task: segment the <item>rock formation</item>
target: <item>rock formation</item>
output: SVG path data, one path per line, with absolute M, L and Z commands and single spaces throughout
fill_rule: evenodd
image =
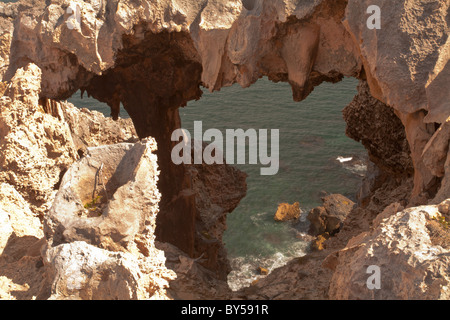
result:
M 399 300 L 403 299 L 448 300 L 450 292 L 448 288 L 450 280 L 450 263 L 448 243 L 435 244 L 433 240 L 427 225 L 431 219 L 436 218 L 439 214 L 437 206 L 424 206 L 407 209 L 397 212 L 391 206 L 381 213 L 374 222 L 372 231 L 361 234 L 349 241 L 346 248 L 336 253 L 335 270 L 331 282 L 329 295 L 331 299 L 372 299 Z M 376 290 L 367 290 L 367 283 L 368 279 L 367 270 L 371 264 L 380 268 L 380 288 Z
M 337 194 L 331 194 L 333 195 L 328 195 L 322 198 L 323 206 L 312 209 L 309 213 L 307 217 L 310 223 L 310 228 L 309 233 L 315 236 L 325 233 L 330 235 L 338 233 L 347 216 L 355 206 L 354 202 L 344 196 Z
M 215 90 L 237 83 L 246 88 L 261 77 L 290 83 L 295 101 L 303 100 L 323 81 L 338 82 L 345 76 L 360 78 L 359 94 L 344 113 L 348 126 L 347 133 L 367 148 L 373 167 L 360 201 L 362 205 L 349 213 L 337 235 L 327 240 L 327 249 L 299 261 L 294 261 L 237 295 L 256 298 L 369 298 L 360 288 L 361 275 L 344 269 L 343 263 L 361 267 L 371 259 L 367 250 L 377 243 L 381 257 L 390 255 L 395 230 L 408 232 L 401 258 L 392 260 L 393 265 L 414 269 L 417 264 L 407 265 L 416 245 L 424 252 L 445 252 L 444 248 L 435 245 L 425 236 L 423 207 L 413 208 L 418 205 L 438 205 L 450 196 L 449 117 L 450 113 L 449 20 L 449 1 L 376 1 L 382 12 L 381 29 L 367 29 L 367 8 L 375 3 L 368 0 L 262 1 L 217 1 L 77 0 L 21 1 L 17 3 L 0 3 L 0 168 L 2 228 L 9 236 L 0 237 L 2 247 L 0 286 L 20 293 L 17 297 L 136 298 L 148 297 L 153 286 L 158 297 L 231 297 L 224 280 L 228 271 L 221 236 L 224 230 L 226 213 L 234 209 L 245 194 L 245 176 L 228 167 L 175 166 L 170 159 L 171 133 L 180 127 L 178 108 L 201 96 L 200 86 Z M 149 231 L 171 259 L 166 265 L 180 274 L 171 287 L 163 276 L 161 282 L 151 276 L 155 261 L 142 265 L 127 246 L 144 232 L 142 223 L 133 222 L 132 233 L 117 239 L 100 231 L 104 216 L 84 220 L 59 218 L 56 206 L 47 217 L 66 170 L 92 147 L 107 143 L 136 142 L 133 131 L 126 122 L 112 123 L 86 111 L 80 113 L 63 101 L 79 90 L 109 104 L 113 119 L 117 120 L 121 103 L 130 115 L 138 137 L 153 139 L 158 147 L 154 152 L 159 170 L 157 190 L 160 194 L 155 230 Z M 413 291 L 414 286 L 423 288 L 421 298 L 446 298 L 449 294 L 443 289 L 447 261 L 424 254 L 416 258 L 424 264 L 402 288 L 393 283 L 385 287 L 386 292 L 371 297 L 404 299 L 418 297 Z M 62 260 L 70 261 L 82 251 L 103 257 L 95 262 L 87 255 L 85 261 L 69 272 Z M 392 203 L 398 203 L 398 213 L 381 223 L 371 222 Z M 79 275 L 93 268 L 98 271 L 90 283 Z M 46 220 L 47 224 L 45 242 L 41 230 L 31 227 Z M 67 242 L 50 224 L 54 223 L 67 231 Z M 64 275 L 79 279 L 80 287 L 71 287 Z M 214 291 L 201 281 L 208 278 L 217 285 Z M 406 219 L 420 229 L 413 232 L 404 225 Z M 18 265 L 26 272 L 20 277 L 13 271 Z M 116 267 L 120 269 L 113 277 L 106 276 Z M 143 285 L 136 283 L 135 278 L 147 279 Z M 23 221 L 30 222 L 29 229 L 20 225 Z
M 287 203 L 283 203 L 279 205 L 276 214 L 275 212 L 274 220 L 277 221 L 283 221 L 296 220 L 300 217 L 301 213 L 300 204 L 297 202 L 291 205 Z

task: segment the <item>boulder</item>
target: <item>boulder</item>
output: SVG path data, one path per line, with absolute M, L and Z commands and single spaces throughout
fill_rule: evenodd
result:
M 444 248 L 436 242 L 430 234 L 428 223 L 440 215 L 437 206 L 424 206 L 405 209 L 399 212 L 394 211 L 375 222 L 372 230 L 361 234 L 351 239 L 345 248 L 335 254 L 337 260 L 334 264 L 334 273 L 330 285 L 329 295 L 331 299 L 396 300 L 433 300 L 450 298 L 450 251 L 448 245 Z M 367 284 L 371 275 L 369 266 L 378 267 L 380 272 L 380 289 L 370 289 Z
M 267 275 L 269 274 L 269 270 L 266 268 L 262 267 L 258 267 L 257 272 L 258 270 L 258 274 L 263 275 Z
M 154 139 L 147 139 L 135 144 L 124 143 L 115 145 L 89 148 L 86 156 L 71 166 L 61 181 L 61 186 L 51 209 L 45 218 L 44 229 L 47 240 L 51 246 L 74 241 L 83 241 L 96 246 L 113 251 L 125 251 L 137 235 L 142 233 L 147 226 L 155 227 L 156 215 L 159 209 L 158 205 L 161 197 L 157 187 L 158 176 L 157 157 L 153 152 L 157 149 Z
M 46 277 L 48 282 L 42 288 L 39 298 L 47 298 L 51 300 L 130 300 L 145 299 L 151 296 L 161 298 L 159 290 L 168 287 L 168 281 L 176 278 L 175 273 L 164 268 L 165 259 L 161 251 L 159 259 L 160 266 L 154 264 L 158 260 L 156 256 L 151 259 L 138 259 L 130 253 L 112 252 L 90 245 L 83 241 L 75 241 L 75 242 L 63 244 L 46 250 L 44 260 L 47 268 Z
M 355 207 L 355 203 L 341 194 L 332 194 L 322 198 L 323 206 L 314 208 L 310 211 L 307 217 L 310 223 L 309 233 L 313 235 L 319 235 L 326 232 L 332 235 L 339 231 L 343 222 L 352 209 Z
M 293 204 L 284 203 L 280 204 L 274 217 L 275 222 L 276 221 L 283 221 L 296 220 L 300 217 L 301 213 L 299 202 L 297 202 Z
M 318 235 L 312 242 L 311 245 L 312 250 L 319 251 L 321 251 L 325 249 L 326 247 L 325 243 L 328 237 L 330 236 L 326 233 Z
M 88 148 L 86 156 L 72 165 L 64 176 L 52 207 L 44 221 L 44 229 L 46 244 L 43 250 L 46 284 L 38 295 L 43 299 L 99 299 L 103 300 L 116 299 L 168 299 L 166 290 L 169 286 L 169 281 L 176 278 L 175 273 L 165 267 L 166 260 L 163 251 L 156 249 L 155 240 L 156 215 L 159 211 L 160 194 L 157 187 L 159 172 L 155 152 L 157 147 L 154 139 L 148 138 L 134 144 L 126 143 L 92 148 Z
M 439 212 L 444 215 L 449 216 L 450 214 L 450 199 L 447 199 L 438 205 Z

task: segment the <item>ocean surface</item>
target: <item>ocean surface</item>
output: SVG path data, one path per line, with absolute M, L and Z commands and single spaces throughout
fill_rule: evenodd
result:
M 321 204 L 321 197 L 327 193 L 340 193 L 354 200 L 366 168 L 366 153 L 362 145 L 348 138 L 345 134 L 345 123 L 342 116 L 342 109 L 355 97 L 357 83 L 355 79 L 347 78 L 337 84 L 325 83 L 316 88 L 307 99 L 299 103 L 293 101 L 291 87 L 286 83 L 273 83 L 264 78 L 245 90 L 238 85 L 225 88 L 218 92 L 211 93 L 205 89 L 203 97 L 198 101 L 193 101 L 180 110 L 183 128 L 194 134 L 194 121 L 203 121 L 203 132 L 212 128 L 220 130 L 225 137 L 226 129 L 266 129 L 270 130 L 279 129 L 279 152 L 280 170 L 275 176 L 262 176 L 259 171 L 263 165 L 234 165 L 247 173 L 248 192 L 235 211 L 228 215 L 227 223 L 228 229 L 224 235 L 224 240 L 233 269 L 229 277 L 229 285 L 235 290 L 248 285 L 260 276 L 257 272 L 258 267 L 264 267 L 270 271 L 283 265 L 293 258 L 305 255 L 310 244 L 303 239 L 308 227 L 306 215 L 313 208 Z M 299 202 L 303 213 L 297 222 L 275 222 L 274 217 L 279 203 L 290 203 Z M 110 111 L 108 106 L 86 97 L 81 99 L 78 92 L 69 101 L 77 106 L 99 111 L 109 117 Z M 123 108 L 120 113 L 122 118 L 129 117 Z

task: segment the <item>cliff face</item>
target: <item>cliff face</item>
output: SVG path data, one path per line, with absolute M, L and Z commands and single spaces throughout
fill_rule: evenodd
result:
M 42 217 L 48 210 L 56 191 L 48 191 L 61 180 L 60 176 L 86 147 L 88 137 L 96 132 L 77 132 L 78 113 L 71 117 L 75 125 L 66 127 L 67 116 L 48 128 L 45 121 L 45 110 L 58 110 L 59 102 L 80 90 L 109 105 L 116 120 L 121 102 L 131 117 L 139 138 L 153 137 L 159 147 L 155 151 L 160 171 L 158 189 L 161 194 L 155 230 L 156 239 L 168 247 L 181 249 L 187 256 L 177 262 L 192 267 L 205 251 L 201 268 L 223 281 L 227 275 L 226 258 L 221 241 L 222 228 L 213 225 L 219 221 L 221 226 L 226 213 L 234 209 L 245 194 L 245 177 L 225 167 L 215 169 L 174 165 L 170 159 L 171 133 L 180 127 L 178 108 L 201 96 L 200 84 L 214 91 L 237 82 L 245 88 L 264 75 L 274 81 L 285 81 L 291 83 L 294 100 L 302 100 L 322 81 L 337 82 L 345 76 L 360 78 L 359 94 L 345 112 L 349 136 L 363 142 L 380 173 L 371 182 L 365 203 L 366 222 L 350 214 L 348 228 L 353 224 L 368 229 L 373 218 L 391 202 L 400 200 L 403 206 L 437 204 L 449 197 L 450 180 L 448 134 L 450 68 L 448 62 L 450 53 L 448 1 L 399 1 L 337 0 L 293 1 L 289 0 L 177 1 L 132 1 L 104 0 L 72 1 L 72 11 L 68 10 L 69 2 L 61 0 L 36 1 L 0 5 L 0 90 L 4 93 L 0 128 L 2 148 L 2 180 L 16 187 Z M 7 117 L 8 112 L 24 109 L 28 111 L 16 117 L 30 121 L 23 131 L 44 132 L 52 139 L 45 153 L 35 155 L 25 149 L 21 157 L 14 153 L 14 133 L 20 139 L 21 124 Z M 366 24 L 368 7 L 374 4 L 381 8 L 381 29 L 369 29 Z M 50 167 L 44 184 L 28 179 L 33 173 L 29 163 L 38 163 L 43 167 Z M 220 198 L 220 177 L 232 174 L 229 203 Z M 344 232 L 335 248 L 340 250 L 351 236 Z M 70 138 L 82 143 L 65 143 L 64 138 L 80 135 L 87 139 Z M 211 209 L 216 201 L 221 209 L 211 214 Z M 211 231 L 213 241 L 204 237 L 205 231 Z M 203 195 L 197 201 L 191 190 Z M 52 134 L 51 130 L 59 132 L 68 131 L 65 135 Z
M 441 89 L 447 86 L 450 75 L 448 64 L 448 2 L 397 1 L 394 5 L 382 0 L 378 4 L 382 12 L 381 29 L 368 29 L 367 25 L 369 1 L 303 1 L 299 3 L 290 1 L 182 1 L 133 2 L 108 0 L 102 1 L 79 1 L 80 19 L 76 22 L 67 11 L 67 3 L 63 1 L 38 2 L 34 5 L 2 5 L 4 31 L 2 38 L 3 51 L 0 69 L 6 81 L 13 77 L 16 69 L 32 61 L 42 69 L 42 97 L 56 99 L 67 98 L 80 88 L 110 105 L 114 117 L 121 102 L 130 114 L 141 137 L 152 135 L 158 140 L 167 140 L 163 132 L 156 132 L 160 126 L 166 133 L 179 125 L 175 110 L 190 100 L 200 98 L 199 84 L 214 90 L 237 82 L 246 88 L 263 75 L 275 81 L 288 81 L 292 85 L 294 99 L 301 100 L 322 81 L 337 81 L 344 76 L 354 76 L 367 79 L 372 96 L 391 107 L 404 124 L 415 171 L 415 185 L 412 201 L 419 204 L 432 183 L 433 175 L 422 160 L 423 149 L 434 134 L 436 125 L 445 122 L 448 116 L 449 91 Z M 152 126 L 153 121 L 165 125 Z

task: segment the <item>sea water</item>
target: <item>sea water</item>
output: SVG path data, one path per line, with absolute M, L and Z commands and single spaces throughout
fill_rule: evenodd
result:
M 266 268 L 269 272 L 283 265 L 291 259 L 305 255 L 310 244 L 305 240 L 308 228 L 307 213 L 316 206 L 321 205 L 321 197 L 328 193 L 340 193 L 353 200 L 366 170 L 366 153 L 362 145 L 345 136 L 345 124 L 342 114 L 343 108 L 350 103 L 356 93 L 357 80 L 348 78 L 336 84 L 324 83 L 315 89 L 308 98 L 301 102 L 294 102 L 289 84 L 285 83 L 272 83 L 264 77 L 248 88 L 243 88 L 238 85 L 224 88 L 217 92 L 211 93 L 205 89 L 203 96 L 199 101 L 192 101 L 180 110 L 183 128 L 193 133 L 194 121 L 202 121 L 204 130 L 214 128 L 224 132 L 228 129 L 279 129 L 280 135 L 279 155 L 280 167 L 278 174 L 274 176 L 261 176 L 260 171 L 261 165 L 234 165 L 248 174 L 247 182 L 248 186 L 247 195 L 240 203 L 236 210 L 228 215 L 227 224 L 228 228 L 224 235 L 224 241 L 233 270 L 229 277 L 229 285 L 236 291 L 262 276 L 257 273 L 258 267 Z M 299 201 L 302 212 L 300 219 L 294 222 L 275 222 L 274 216 L 280 203 L 293 203 Z M 81 99 L 79 92 L 69 100 L 77 106 L 99 111 L 109 117 L 110 111 L 109 106 L 87 98 Z M 127 118 L 127 113 L 122 108 L 120 117 Z

